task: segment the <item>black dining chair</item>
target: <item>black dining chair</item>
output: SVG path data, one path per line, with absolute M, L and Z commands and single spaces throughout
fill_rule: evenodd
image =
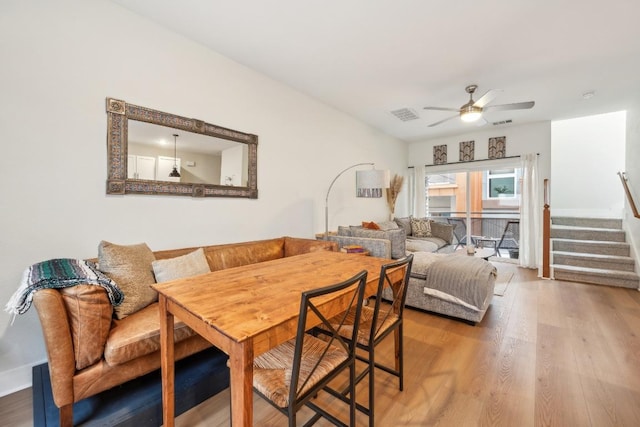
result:
M 454 249 L 455 250 L 462 246 L 467 246 L 467 231 L 466 220 L 463 218 L 447 218 L 448 223 L 454 226 L 453 233 L 456 239 L 457 243 Z
M 413 253 L 401 259 L 381 266 L 380 276 L 373 306 L 368 305 L 362 308 L 359 326 L 355 326 L 357 321 L 356 312 L 349 313 L 346 325 L 340 326 L 339 330 L 342 335 L 346 337 L 351 334 L 353 329 L 357 329 L 357 347 L 365 352 L 366 356 L 359 354 L 355 358 L 367 364 L 366 368 L 358 374 L 355 381 L 357 385 L 365 377 L 369 376 L 369 397 L 368 408 L 358 403 L 356 408 L 369 416 L 369 426 L 374 426 L 375 413 L 374 409 L 375 397 L 375 368 L 382 370 L 399 378 L 399 391 L 404 389 L 403 333 L 403 315 L 409 278 L 411 271 L 413 259 Z M 393 367 L 376 362 L 375 347 L 393 332 L 396 332 L 396 344 Z M 331 390 L 327 390 L 335 396 L 346 400 L 347 390 Z M 328 333 L 322 327 L 316 331 L 320 334 Z M 334 325 L 338 328 L 338 322 L 341 318 L 335 318 Z
M 504 230 L 500 238 L 497 248 L 498 254 L 500 249 L 504 249 L 509 250 L 510 258 L 512 254 L 519 254 L 519 229 L 520 219 L 513 219 L 506 222 Z M 515 259 L 519 256 L 514 256 Z
M 356 340 L 363 302 L 367 275 L 365 270 L 347 280 L 330 286 L 304 292 L 301 297 L 300 310 L 296 337 L 277 346 L 254 359 L 253 387 L 256 392 L 288 417 L 290 427 L 296 426 L 296 414 L 304 405 L 310 408 L 316 413 L 304 425 L 313 425 L 321 416 L 338 426 L 348 426 L 312 400 L 328 383 L 345 370 L 349 369 L 349 386 L 346 392 L 350 397 L 349 402 L 350 426 L 355 426 L 356 414 L 355 395 L 356 373 Z M 307 332 L 319 323 L 326 332 L 323 340 Z M 341 316 L 334 311 L 336 306 L 333 302 L 337 297 L 348 309 Z M 346 336 L 339 334 L 338 330 L 344 331 L 347 320 L 355 325 L 351 333 Z

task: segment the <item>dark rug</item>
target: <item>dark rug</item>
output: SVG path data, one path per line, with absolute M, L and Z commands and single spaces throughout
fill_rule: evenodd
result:
M 162 422 L 162 403 L 160 370 L 151 373 L 91 397 L 85 399 L 74 404 L 74 426 L 110 426 L 133 427 L 160 426 Z M 216 348 L 208 349 L 177 362 L 175 370 L 175 410 L 176 416 L 195 406 L 229 386 L 229 370 L 226 365 L 228 356 Z M 47 363 L 33 367 L 33 414 L 35 427 L 50 427 L 59 426 L 59 412 L 53 401 L 48 366 Z

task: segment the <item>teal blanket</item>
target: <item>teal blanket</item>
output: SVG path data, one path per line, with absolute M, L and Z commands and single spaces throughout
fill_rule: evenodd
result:
M 6 305 L 5 310 L 13 315 L 22 314 L 30 308 L 33 297 L 33 293 L 41 289 L 54 288 L 63 288 L 81 284 L 88 284 L 102 286 L 106 291 L 110 301 L 115 307 L 124 300 L 124 295 L 113 280 L 100 271 L 94 263 L 84 260 L 62 258 L 64 259 L 53 259 L 34 264 L 25 270 L 19 287 Z

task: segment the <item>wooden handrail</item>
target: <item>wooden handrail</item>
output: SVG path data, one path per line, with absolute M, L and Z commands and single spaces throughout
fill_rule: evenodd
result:
M 542 273 L 542 277 L 546 278 L 550 278 L 550 254 L 551 246 L 550 248 L 551 220 L 550 212 L 549 189 L 549 179 L 544 179 L 544 199 L 543 222 L 543 246 Z
M 637 209 L 632 195 L 628 185 L 628 180 L 625 172 L 618 172 L 618 174 L 620 178 L 626 194 L 628 201 L 633 213 L 635 218 L 640 218 L 640 215 Z

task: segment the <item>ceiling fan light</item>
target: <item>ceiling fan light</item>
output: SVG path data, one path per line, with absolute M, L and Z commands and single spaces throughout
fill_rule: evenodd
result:
M 482 116 L 482 109 L 476 107 L 472 106 L 467 106 L 462 108 L 460 115 L 462 121 L 467 122 L 473 122 L 479 120 Z

